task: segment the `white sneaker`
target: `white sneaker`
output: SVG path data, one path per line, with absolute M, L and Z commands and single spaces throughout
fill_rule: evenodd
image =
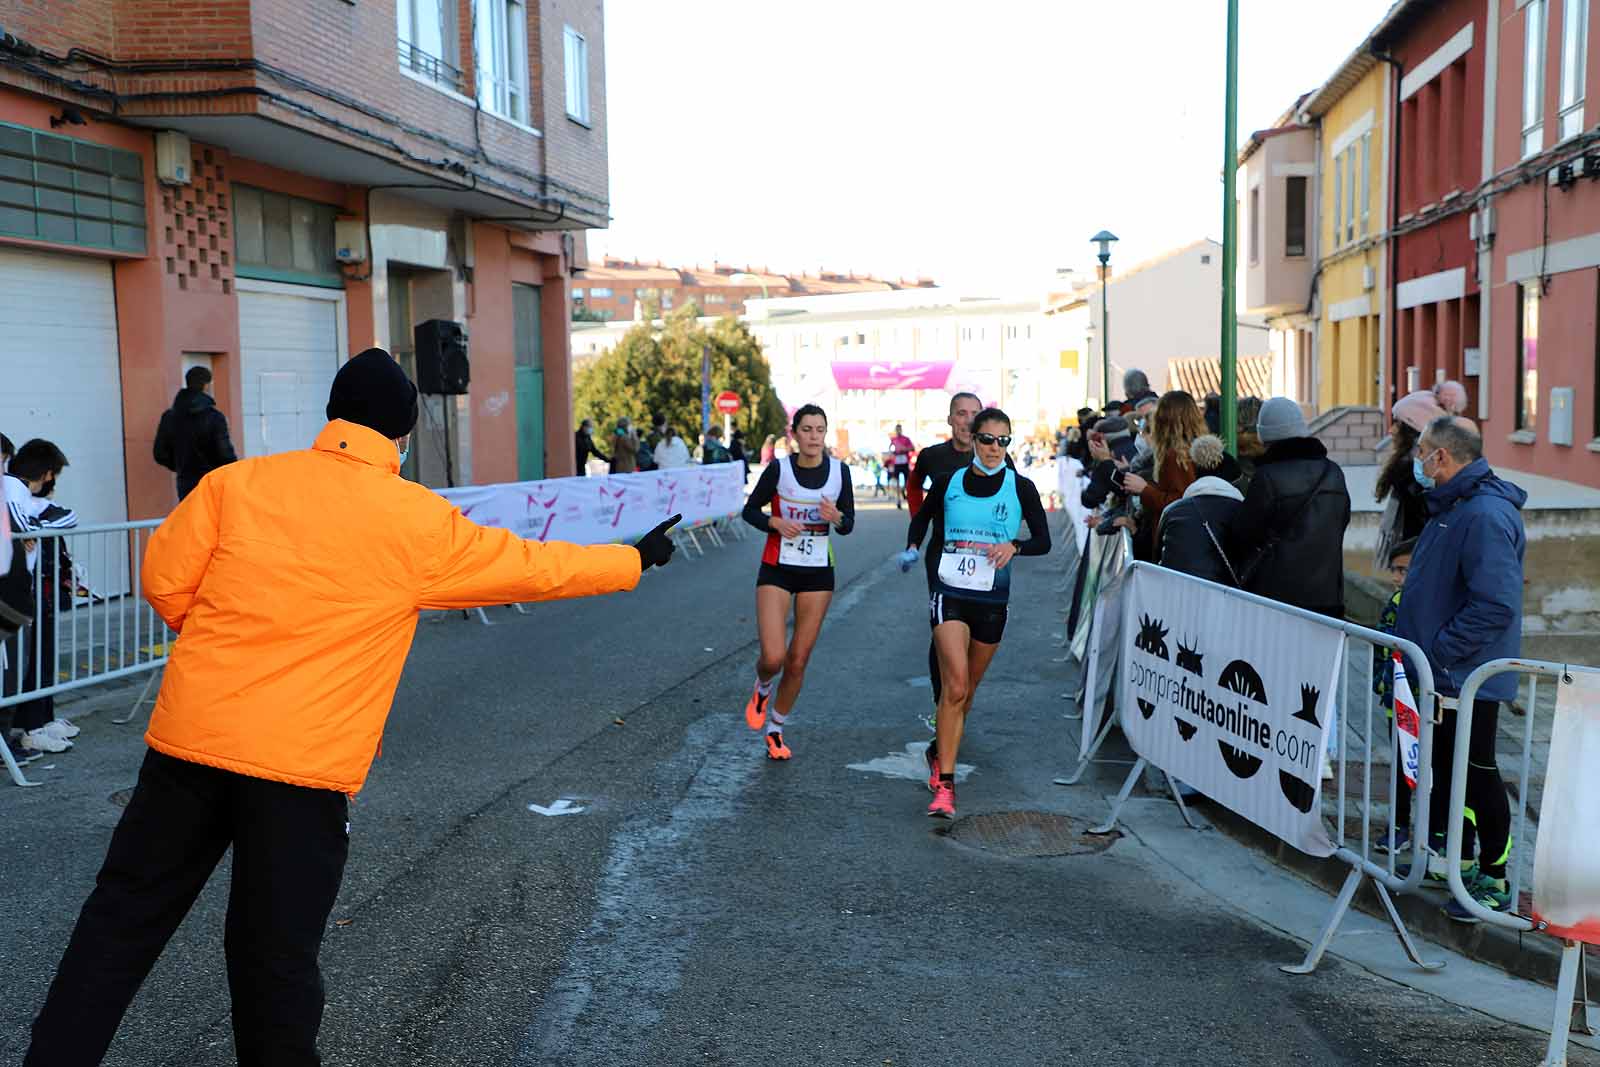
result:
M 67 720 L 58 718 L 39 728 L 37 732 L 48 733 L 66 740 L 76 737 L 82 730 Z
M 74 747 L 73 742 L 61 736 L 47 732 L 43 727 L 33 731 L 25 732 L 22 736 L 22 744 L 26 747 L 33 748 L 46 753 L 58 753 L 66 751 Z

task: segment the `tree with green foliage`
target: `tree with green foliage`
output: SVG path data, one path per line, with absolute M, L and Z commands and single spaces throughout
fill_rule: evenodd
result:
M 606 435 L 621 417 L 630 417 L 641 432 L 649 429 L 651 415 L 662 414 L 692 445 L 699 437 L 701 413 L 701 349 L 710 348 L 712 396 L 727 389 L 741 396 L 741 408 L 732 422 L 756 443 L 785 429 L 786 413 L 771 383 L 770 368 L 758 341 L 743 323 L 728 315 L 707 328 L 698 321 L 699 309 L 691 303 L 671 312 L 663 322 L 644 321 L 630 330 L 616 347 L 578 372 L 573 389 L 575 421 L 591 417 Z M 713 422 L 720 424 L 721 414 L 712 411 Z

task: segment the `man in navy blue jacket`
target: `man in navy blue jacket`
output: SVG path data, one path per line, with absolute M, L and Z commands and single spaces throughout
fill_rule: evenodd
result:
M 1401 598 L 1395 633 L 1416 643 L 1426 652 L 1445 711 L 1434 736 L 1434 779 L 1430 817 L 1430 844 L 1443 855 L 1456 731 L 1456 697 L 1471 670 L 1490 660 L 1520 655 L 1525 535 L 1520 509 L 1528 496 L 1522 489 L 1497 477 L 1482 456 L 1482 438 L 1470 419 L 1446 415 L 1428 424 L 1414 452 L 1413 473 L 1425 490 L 1430 519 L 1419 537 Z M 1495 742 L 1499 704 L 1516 698 L 1516 676 L 1502 673 L 1481 686 L 1473 707 L 1466 797 L 1479 845 L 1478 868 L 1463 875 L 1475 898 L 1486 907 L 1506 911 L 1511 905 L 1505 875 L 1511 847 L 1509 802 L 1496 763 Z M 1452 898 L 1446 909 L 1454 919 L 1474 921 Z

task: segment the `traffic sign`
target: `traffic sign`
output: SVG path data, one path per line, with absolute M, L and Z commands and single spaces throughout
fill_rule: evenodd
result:
M 714 406 L 720 412 L 726 414 L 733 414 L 739 412 L 741 405 L 741 399 L 737 393 L 730 391 L 723 391 L 715 397 Z

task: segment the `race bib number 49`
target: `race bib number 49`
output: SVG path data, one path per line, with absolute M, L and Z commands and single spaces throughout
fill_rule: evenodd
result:
M 825 567 L 829 565 L 829 548 L 828 533 L 807 531 L 794 538 L 788 538 L 780 540 L 779 564 L 787 566 L 816 567 Z
M 938 572 L 941 582 L 952 588 L 980 591 L 992 591 L 994 587 L 996 570 L 994 565 L 981 550 L 946 548 L 941 555 Z

